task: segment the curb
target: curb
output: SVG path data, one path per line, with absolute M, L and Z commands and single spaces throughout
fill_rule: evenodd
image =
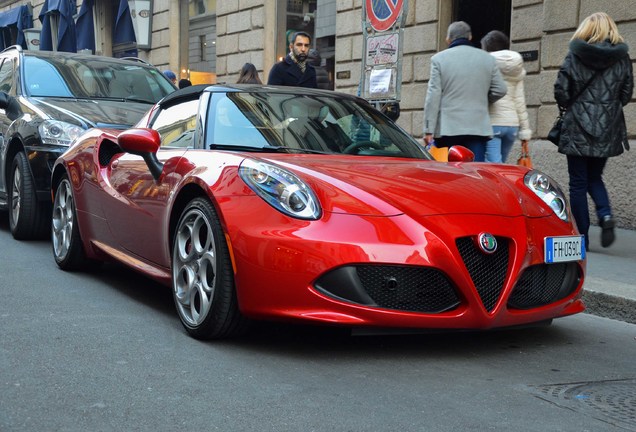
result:
M 636 301 L 631 299 L 593 291 L 589 291 L 584 289 L 582 298 L 586 306 L 585 313 L 607 318 L 618 320 L 633 324 L 636 324 Z

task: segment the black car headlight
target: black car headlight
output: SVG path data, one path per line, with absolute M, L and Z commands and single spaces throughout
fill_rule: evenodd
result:
M 83 133 L 85 129 L 79 126 L 62 121 L 52 120 L 45 120 L 39 125 L 38 130 L 43 144 L 65 146 L 69 146 L 71 142 Z
M 239 177 L 257 194 L 272 206 L 283 213 L 295 218 L 313 220 L 320 218 L 321 210 L 318 200 L 309 186 L 292 173 L 280 167 L 263 162 L 246 159 L 241 164 L 239 168 Z
M 561 190 L 556 181 L 547 175 L 537 170 L 531 170 L 525 175 L 524 180 L 525 185 L 547 204 L 559 218 L 566 222 L 569 220 L 569 216 L 567 206 L 567 201 L 564 194 Z

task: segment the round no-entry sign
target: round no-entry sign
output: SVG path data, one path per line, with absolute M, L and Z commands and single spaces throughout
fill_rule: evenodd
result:
M 365 0 L 367 18 L 373 28 L 377 31 L 385 31 L 393 26 L 401 14 L 403 5 L 403 0 Z

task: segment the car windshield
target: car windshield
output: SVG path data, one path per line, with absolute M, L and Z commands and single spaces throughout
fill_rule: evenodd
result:
M 137 63 L 124 64 L 99 58 L 83 57 L 74 58 L 64 57 L 42 57 L 26 56 L 24 62 L 24 81 L 28 97 L 56 97 L 86 99 L 94 99 L 113 98 L 150 103 L 155 103 L 174 90 L 170 83 L 157 69 Z
M 205 140 L 208 148 L 239 148 L 243 150 L 357 154 L 432 159 L 428 152 L 413 138 L 362 100 L 328 95 L 255 92 L 231 92 L 227 93 L 214 93 L 210 100 Z

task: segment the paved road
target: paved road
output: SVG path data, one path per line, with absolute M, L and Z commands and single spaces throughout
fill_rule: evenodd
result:
M 0 409 L 0 432 L 45 431 L 363 431 L 455 431 L 459 430 L 532 431 L 636 431 L 634 396 L 636 385 L 636 325 L 586 314 L 556 320 L 552 327 L 483 333 L 455 333 L 420 335 L 351 337 L 332 330 L 263 324 L 245 339 L 204 344 L 187 337 L 176 316 L 169 291 L 118 266 L 108 265 L 95 273 L 66 273 L 55 268 L 48 242 L 14 242 L 0 214 Z

